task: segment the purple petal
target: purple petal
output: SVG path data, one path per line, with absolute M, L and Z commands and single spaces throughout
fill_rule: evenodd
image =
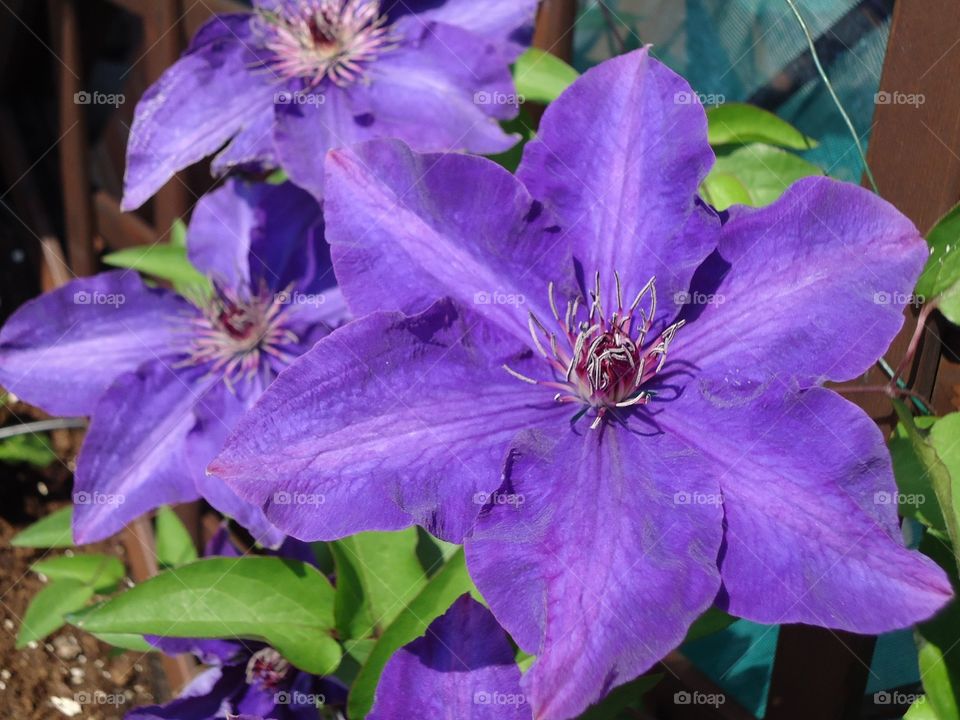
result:
M 24 305 L 9 319 L 0 332 L 0 384 L 26 401 L 54 415 L 89 415 L 100 397 L 118 376 L 158 357 L 171 358 L 182 344 L 178 336 L 187 329 L 189 316 L 196 313 L 183 299 L 166 290 L 148 289 L 136 273 L 126 269 L 75 280 Z
M 520 674 L 509 639 L 488 610 L 467 594 L 456 601 L 446 613 L 432 622 L 425 635 L 400 649 L 386 665 L 378 685 L 374 707 L 368 716 L 369 720 L 406 720 L 412 716 L 422 720 L 444 720 L 451 717 L 460 720 L 530 720 L 531 714 L 520 688 Z
M 230 179 L 221 187 L 203 197 L 194 210 L 188 233 L 189 257 L 198 270 L 221 280 L 231 287 L 257 285 L 262 279 L 269 287 L 280 290 L 315 277 L 320 271 L 317 265 L 325 256 L 322 218 L 319 205 L 309 194 L 290 183 L 279 184 L 251 183 Z M 332 273 L 327 279 L 326 288 L 332 284 Z
M 184 692 L 183 696 L 163 705 L 157 705 L 138 708 L 127 714 L 124 720 L 208 720 L 219 716 L 225 702 L 243 683 L 242 675 L 235 672 L 223 672 L 218 668 L 212 668 L 199 675 Z
M 595 272 L 600 272 L 605 307 L 615 304 L 615 269 L 621 276 L 625 298 L 631 298 L 655 275 L 659 297 L 670 299 L 688 289 L 695 270 L 716 246 L 720 220 L 697 200 L 697 190 L 714 160 L 707 138 L 705 113 L 687 82 L 642 50 L 614 58 L 588 71 L 546 110 L 536 140 L 527 145 L 518 174 L 533 196 L 552 208 L 576 241 L 574 253 L 591 288 Z M 661 300 L 658 320 L 677 315 L 678 306 Z
M 129 522 L 160 505 L 180 503 L 198 499 L 195 481 L 203 467 L 191 467 L 185 452 L 185 439 L 195 423 L 193 408 L 211 380 L 194 373 L 175 372 L 161 360 L 145 363 L 137 372 L 123 375 L 108 389 L 94 409 L 92 420 L 77 462 L 74 493 L 74 539 L 79 544 L 100 541 L 118 532 Z
M 272 85 L 276 80 L 269 71 L 260 68 L 262 59 L 252 48 L 256 44 L 250 24 L 251 14 L 216 15 L 198 33 L 198 41 L 149 88 L 137 106 L 127 150 L 127 167 L 124 185 L 123 210 L 133 210 L 143 204 L 177 172 L 213 153 L 247 126 L 261 124 L 263 115 L 272 115 L 274 92 Z M 250 147 L 251 139 L 246 135 L 242 141 L 243 147 Z
M 278 163 L 274 146 L 274 114 L 267 112 L 259 114 L 243 127 L 225 148 L 212 159 L 211 172 L 216 176 L 222 176 L 234 169 L 250 172 L 265 172 L 277 167 Z
M 325 208 L 327 232 L 340 285 L 354 314 L 360 315 L 380 309 L 420 312 L 441 296 L 450 296 L 529 343 L 528 314 L 531 310 L 545 320 L 552 317 L 547 298 L 549 281 L 555 281 L 566 295 L 576 285 L 566 240 L 515 177 L 489 160 L 461 155 L 417 155 L 397 141 L 379 141 L 332 152 L 327 161 L 329 184 Z
M 762 209 L 735 208 L 723 229 L 718 255 L 698 277 L 691 300 L 707 303 L 693 309 L 692 321 L 678 333 L 675 347 L 682 358 L 717 374 L 722 370 L 733 370 L 742 377 L 762 380 L 773 374 L 804 387 L 824 380 L 843 381 L 861 375 L 883 354 L 902 325 L 904 306 L 928 255 L 926 245 L 912 223 L 884 200 L 857 186 L 824 178 L 808 178 L 795 183 L 777 203 Z
M 494 358 L 506 347 L 497 330 L 445 301 L 416 317 L 379 313 L 357 320 L 326 337 L 282 374 L 241 422 L 210 469 L 249 502 L 264 505 L 269 521 L 288 534 L 304 540 L 334 539 L 365 530 L 392 530 L 418 523 L 445 539 L 459 540 L 470 527 L 480 508 L 474 495 L 493 491 L 500 483 L 500 468 L 507 444 L 519 428 L 549 421 L 564 410 L 551 406 L 549 394 L 511 378 Z
M 207 543 L 204 549 L 203 556 L 241 557 L 243 553 L 235 544 L 231 537 L 227 521 L 222 521 L 217 530 Z
M 496 0 L 479 3 L 475 0 L 397 0 L 387 5 L 390 17 L 400 17 L 411 12 L 423 23 L 440 22 L 469 30 L 497 46 L 508 61 L 512 61 L 529 46 L 532 39 L 538 0 Z
M 538 656 L 523 682 L 536 717 L 551 720 L 574 717 L 614 687 L 633 679 L 681 643 L 689 626 L 713 601 L 720 584 L 716 561 L 722 538 L 721 494 L 709 466 L 671 435 L 643 435 L 612 423 L 594 431 L 584 424 L 570 428 L 558 425 L 550 434 L 529 434 L 516 444 L 508 464 L 505 485 L 492 497 L 466 547 L 469 571 L 498 619 L 524 649 Z
M 831 391 L 819 387 L 797 393 L 778 380 L 766 387 L 701 376 L 676 402 L 667 404 L 656 420 L 664 431 L 683 437 L 695 451 L 713 460 L 724 496 L 725 542 L 720 564 L 729 612 L 764 624 L 804 623 L 868 634 L 877 634 L 911 625 L 932 615 L 951 598 L 950 585 L 942 570 L 928 558 L 904 548 L 897 520 L 896 490 L 890 460 L 881 432 L 863 411 Z
M 216 510 L 235 520 L 250 532 L 255 541 L 266 547 L 276 548 L 285 540 L 284 534 L 269 523 L 259 505 L 253 505 L 243 500 L 218 477 L 208 475 L 202 471 L 219 453 L 228 435 L 236 425 L 243 413 L 250 409 L 262 392 L 262 386 L 258 382 L 252 387 L 253 383 L 244 383 L 242 387 L 229 387 L 224 383 L 219 383 L 210 389 L 197 404 L 195 410 L 197 421 L 187 438 L 187 455 L 191 467 L 200 469 L 197 479 L 197 490 Z
M 176 638 L 145 635 L 145 639 L 152 645 L 166 654 L 170 656 L 189 653 L 195 655 L 201 663 L 208 665 L 223 665 L 235 660 L 242 650 L 242 645 L 237 642 L 225 640 L 213 639 L 206 640 L 189 638 Z
M 323 157 L 328 150 L 378 138 L 400 138 L 418 151 L 431 152 L 462 150 L 485 154 L 499 153 L 515 145 L 518 139 L 503 132 L 498 121 L 516 116 L 517 104 L 511 100 L 516 93 L 506 62 L 495 49 L 468 32 L 438 23 L 425 26 L 413 19 L 405 19 L 396 30 L 404 37 L 398 46 L 369 66 L 365 82 L 345 88 L 328 87 L 325 91 L 304 94 L 319 101 L 277 105 L 276 150 L 291 179 L 320 198 L 324 196 Z

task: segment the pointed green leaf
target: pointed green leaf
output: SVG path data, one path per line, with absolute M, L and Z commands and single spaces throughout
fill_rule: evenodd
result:
M 246 638 L 267 642 L 293 664 L 305 671 L 321 675 L 331 673 L 340 662 L 341 649 L 331 635 L 334 628 L 334 591 L 328 580 L 313 567 L 302 562 L 272 557 L 248 557 L 244 558 L 210 558 L 161 573 L 75 619 L 76 626 L 94 633 L 154 634 L 190 638 Z
M 177 218 L 172 224 L 170 232 L 170 244 L 175 247 L 186 248 L 187 244 L 187 226 L 181 218 Z
M 794 150 L 804 150 L 816 147 L 818 143 L 772 113 L 753 105 L 736 103 L 726 103 L 707 109 L 708 127 L 708 137 L 710 144 L 715 146 L 733 144 L 764 143 Z
M 39 641 L 64 625 L 66 615 L 84 607 L 94 594 L 94 587 L 74 580 L 59 580 L 48 584 L 33 598 L 25 614 L 17 639 L 16 646 L 19 650 L 32 641 Z
M 918 659 L 927 702 L 932 708 L 938 720 L 960 720 L 960 701 L 957 696 L 960 691 L 960 613 L 960 605 L 955 599 L 932 619 L 917 626 L 918 649 Z M 959 589 L 956 565 L 953 558 L 953 551 L 945 538 L 938 537 L 936 533 L 927 532 L 920 545 L 920 550 L 938 563 L 949 574 L 955 593 Z
M 931 703 L 927 702 L 926 697 L 920 697 L 914 701 L 903 718 L 903 720 L 940 720 Z
M 156 244 L 148 246 L 129 248 L 111 253 L 103 257 L 103 262 L 114 267 L 134 269 L 142 274 L 170 282 L 176 291 L 187 296 L 207 295 L 213 290 L 210 281 L 195 268 L 188 259 L 186 247 L 172 244 Z
M 152 645 L 144 639 L 142 635 L 113 633 L 98 633 L 93 635 L 100 640 L 116 648 L 123 650 L 128 650 L 140 653 L 157 652 L 157 648 Z
M 330 545 L 336 562 L 337 584 L 337 626 L 342 638 L 361 638 L 381 632 L 420 591 L 426 583 L 427 577 L 417 556 L 418 535 L 415 526 L 398 532 L 368 532 L 345 538 Z
M 718 608 L 711 607 L 698 618 L 689 629 L 684 642 L 691 642 L 706 637 L 722 630 L 731 625 L 737 618 L 731 616 Z
M 530 48 L 516 60 L 513 72 L 514 79 L 518 94 L 528 101 L 547 104 L 553 101 L 579 77 L 579 73 L 572 67 L 557 57 L 537 48 Z
M 56 455 L 51 448 L 45 435 L 39 435 L 30 433 L 10 437 L 0 441 L 0 462 L 13 463 L 27 463 L 39 467 L 45 467 L 56 460 Z
M 44 559 L 31 566 L 32 571 L 45 575 L 51 580 L 73 580 L 92 587 L 97 592 L 103 592 L 113 589 L 125 574 L 125 568 L 119 559 L 113 556 L 101 554 L 80 554 L 72 556 L 66 555 Z
M 189 533 L 175 512 L 167 506 L 163 506 L 158 509 L 156 516 L 156 553 L 159 563 L 166 567 L 175 567 L 195 561 L 198 557 L 197 550 Z
M 56 511 L 29 526 L 12 538 L 11 545 L 16 547 L 39 548 L 64 548 L 73 546 L 71 526 L 72 522 L 73 506 L 68 506 Z
M 897 426 L 889 442 L 889 447 L 893 461 L 894 473 L 899 491 L 898 510 L 901 516 L 912 518 L 928 526 L 946 533 L 946 525 L 938 503 L 931 476 L 918 455 L 908 430 L 901 421 Z M 913 421 L 918 429 L 929 431 L 936 419 L 932 417 L 916 417 Z M 882 501 L 886 498 L 878 498 Z
M 718 211 L 723 211 L 735 204 L 749 205 L 753 204 L 749 191 L 738 178 L 731 174 L 720 172 L 713 172 L 708 175 L 701 187 L 701 192 L 705 200 Z
M 428 582 L 419 593 L 384 632 L 373 647 L 368 658 L 361 668 L 350 690 L 348 701 L 348 716 L 354 720 L 360 720 L 368 714 L 372 707 L 377 684 L 384 667 L 395 651 L 425 633 L 427 628 L 432 621 L 446 611 L 457 598 L 466 592 L 475 591 L 466 567 L 463 550 L 459 549 L 451 558 Z
M 750 144 L 736 149 L 728 153 L 719 155 L 711 174 L 721 174 L 732 175 L 745 187 L 750 197 L 750 204 L 757 207 L 767 205 L 777 200 L 790 185 L 803 177 L 824 175 L 821 169 L 796 155 L 778 148 L 763 144 Z

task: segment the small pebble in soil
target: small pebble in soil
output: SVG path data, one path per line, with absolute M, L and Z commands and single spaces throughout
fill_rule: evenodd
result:
M 12 620 L 8 619 L 4 619 L 3 624 L 4 629 L 11 631 L 15 628 L 15 625 Z
M 68 717 L 74 717 L 80 714 L 82 710 L 81 705 L 75 700 L 69 698 L 54 696 L 50 698 L 52 705 L 64 715 Z
M 47 485 L 42 481 L 37 481 L 37 490 L 40 495 L 46 497 L 49 493 L 49 489 Z
M 53 642 L 56 654 L 60 659 L 67 660 L 71 660 L 75 659 L 80 655 L 81 649 L 79 643 L 73 635 L 61 636 L 56 637 Z

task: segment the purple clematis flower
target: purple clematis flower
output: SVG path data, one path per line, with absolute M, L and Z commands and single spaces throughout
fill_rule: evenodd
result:
M 76 465 L 74 531 L 77 543 L 97 542 L 119 531 L 127 522 L 160 505 L 194 500 L 201 496 L 248 528 L 260 541 L 272 546 L 284 536 L 265 520 L 262 510 L 239 499 L 227 486 L 203 472 L 236 421 L 280 371 L 340 321 L 346 313 L 331 275 L 319 206 L 310 195 L 289 183 L 278 186 L 228 183 L 199 202 L 189 226 L 188 253 L 195 266 L 212 279 L 213 291 L 191 302 L 172 291 L 147 286 L 134 271 L 114 271 L 74 281 L 21 307 L 0 331 L 0 384 L 51 414 L 91 416 L 91 424 Z
M 640 50 L 592 68 L 546 111 L 537 139 L 527 147 L 516 178 L 483 157 L 418 155 L 397 141 L 374 142 L 329 154 L 325 214 L 337 278 L 357 321 L 331 334 L 289 368 L 239 424 L 210 468 L 284 531 L 305 540 L 420 524 L 447 540 L 465 543 L 470 573 L 502 626 L 537 660 L 522 682 L 537 719 L 572 718 L 611 689 L 637 676 L 681 642 L 690 623 L 714 602 L 735 615 L 763 623 L 804 623 L 877 634 L 930 617 L 952 597 L 946 575 L 928 559 L 903 547 L 894 505 L 876 500 L 896 490 L 883 436 L 866 414 L 822 383 L 857 378 L 877 360 L 902 325 L 903 304 L 927 258 L 925 244 L 913 225 L 889 204 L 860 188 L 825 178 L 802 179 L 768 208 L 736 207 L 722 217 L 700 201 L 697 191 L 713 162 L 702 107 L 676 101 L 692 95 L 685 81 Z M 270 502 L 276 489 L 324 493 L 326 505 L 311 512 Z
M 340 682 L 311 675 L 293 668 L 277 651 L 262 643 L 215 639 L 206 640 L 171 638 L 147 636 L 150 643 L 169 655 L 192 653 L 204 664 L 212 666 L 201 673 L 172 701 L 164 705 L 137 708 L 126 715 L 126 720 L 212 720 L 219 718 L 261 718 L 276 720 L 317 720 L 317 706 L 337 707 L 345 704 L 346 692 Z M 231 541 L 226 528 L 221 527 L 208 544 L 204 556 L 240 557 L 242 553 Z M 291 539 L 286 539 L 276 555 L 314 563 L 310 546 Z
M 519 108 L 508 65 L 530 41 L 537 0 L 322 0 L 255 0 L 253 13 L 216 16 L 199 30 L 186 54 L 147 91 L 137 108 L 129 142 L 123 206 L 129 210 L 139 207 L 178 171 L 222 149 L 212 163 L 218 175 L 235 166 L 284 167 L 296 183 L 322 197 L 322 157 L 326 150 L 373 138 L 397 137 L 424 151 L 466 150 L 479 153 L 498 153 L 511 147 L 517 139 L 503 132 L 498 122 L 515 117 Z
M 406 720 L 413 717 L 423 720 L 530 720 L 531 712 L 520 686 L 520 672 L 510 640 L 487 609 L 467 594 L 457 600 L 446 613 L 432 622 L 425 635 L 399 650 L 385 666 L 377 688 L 375 704 L 367 720 Z

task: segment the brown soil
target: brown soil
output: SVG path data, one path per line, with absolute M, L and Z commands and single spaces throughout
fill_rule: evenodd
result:
M 65 504 L 69 497 L 72 462 L 79 440 L 79 432 L 58 431 L 52 434 L 52 445 L 61 460 L 42 470 L 24 465 L 0 465 L 0 717 L 21 720 L 62 720 L 71 716 L 85 720 L 119 720 L 135 706 L 156 702 L 155 695 L 166 699 L 166 686 L 157 654 L 121 653 L 68 625 L 41 642 L 20 650 L 15 649 L 16 637 L 29 602 L 45 584 L 29 567 L 46 555 L 56 555 L 65 551 L 13 548 L 9 542 L 12 536 L 33 522 Z M 84 547 L 91 552 L 114 554 L 126 563 L 123 546 L 117 540 Z M 21 421 L 36 419 L 39 413 L 15 404 L 13 410 Z M 9 421 L 0 409 L 0 425 Z

